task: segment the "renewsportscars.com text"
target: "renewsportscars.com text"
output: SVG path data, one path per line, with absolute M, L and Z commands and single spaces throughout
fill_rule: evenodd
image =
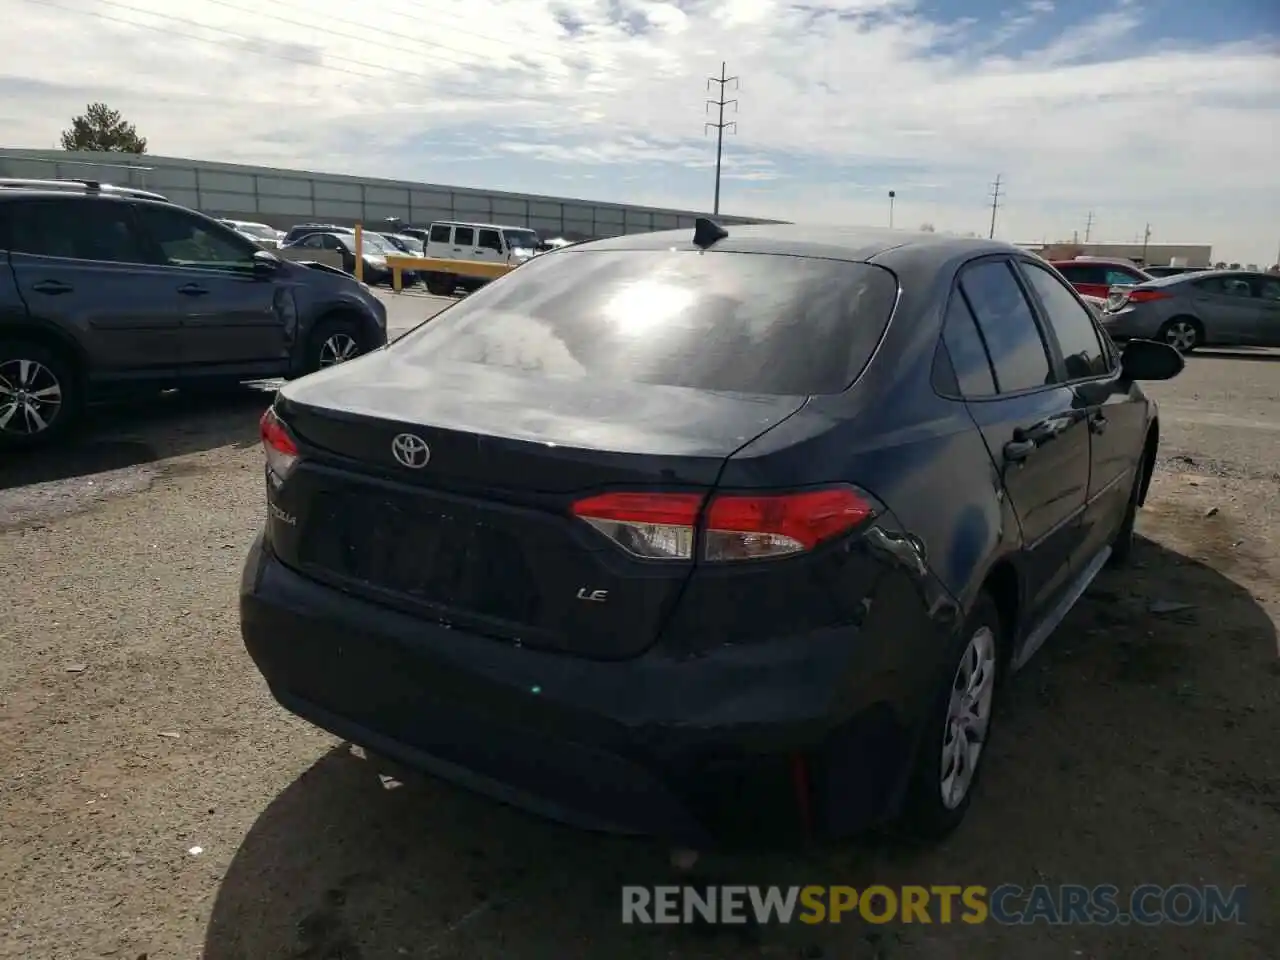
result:
M 874 923 L 921 923 L 1095 925 L 1189 925 L 1244 922 L 1246 888 L 1186 885 L 1141 885 L 1124 894 L 1117 885 L 1038 885 L 1028 888 L 1006 883 L 995 887 L 975 885 L 890 886 L 874 885 L 866 887 L 809 885 L 804 887 L 718 886 L 625 886 L 622 890 L 622 921 L 626 924 L 676 924 L 702 922 L 724 924 L 838 923 L 846 919 Z

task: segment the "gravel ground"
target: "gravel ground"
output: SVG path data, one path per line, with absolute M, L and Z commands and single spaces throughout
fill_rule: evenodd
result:
M 981 883 L 1249 884 L 1249 922 L 1241 927 L 841 926 L 771 928 L 746 934 L 621 926 L 618 886 L 666 879 L 665 853 L 647 842 L 577 834 L 428 780 L 379 777 L 387 771 L 278 709 L 241 648 L 234 600 L 240 564 L 264 510 L 255 421 L 268 396 L 260 392 L 103 411 L 76 447 L 0 465 L 0 569 L 6 601 L 0 627 L 0 957 L 250 960 L 380 960 L 384 958 L 719 958 L 1029 958 L 1274 957 L 1277 939 L 1280 693 L 1276 630 L 1280 612 L 1280 362 L 1196 355 L 1181 378 L 1154 387 L 1164 411 L 1166 446 L 1146 512 L 1135 570 L 1105 573 L 1030 667 L 1014 681 L 971 819 L 945 846 L 924 852 L 876 837 L 828 848 L 708 862 L 709 876 L 740 883 Z M 399 324 L 438 303 L 414 296 L 394 305 Z M 1171 600 L 1192 605 L 1178 613 L 1154 614 L 1151 604 Z

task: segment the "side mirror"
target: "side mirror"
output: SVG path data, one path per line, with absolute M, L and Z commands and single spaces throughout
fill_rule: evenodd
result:
M 265 250 L 258 250 L 253 255 L 253 261 L 252 265 L 254 274 L 261 277 L 273 275 L 280 267 L 281 261 L 276 256 Z
M 1128 380 L 1165 380 L 1173 378 L 1183 370 L 1185 363 L 1183 355 L 1170 345 L 1156 341 L 1136 339 L 1127 342 L 1121 353 L 1120 363 L 1122 376 Z

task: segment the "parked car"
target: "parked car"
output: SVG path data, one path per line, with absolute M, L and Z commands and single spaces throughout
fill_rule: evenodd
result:
M 1083 259 L 1050 261 L 1052 265 L 1083 295 L 1106 299 L 1112 287 L 1142 283 L 1152 277 L 1127 260 Z
M 282 246 L 290 245 L 311 234 L 324 232 L 329 233 L 347 234 L 354 235 L 354 228 L 346 226 L 330 224 L 299 224 L 290 228 L 286 233 L 281 242 Z
M 356 262 L 354 233 L 324 232 L 309 234 L 284 245 L 287 250 L 328 250 L 336 252 L 341 257 L 343 271 L 354 275 Z M 363 262 L 362 278 L 364 282 L 373 285 L 390 282 L 392 275 L 385 259 L 387 252 L 397 252 L 376 234 L 365 230 L 362 234 L 362 245 L 361 258 Z
M 423 243 L 415 237 L 409 235 L 381 232 L 377 235 L 391 248 L 390 252 L 397 253 L 413 257 L 421 257 L 425 256 Z M 411 286 L 418 284 L 419 279 L 418 271 L 402 270 L 402 285 Z
M 279 232 L 266 224 L 254 222 L 226 219 L 221 219 L 220 222 L 236 231 L 265 249 L 278 249 L 281 245 Z
M 531 229 L 491 224 L 454 222 L 433 222 L 425 247 L 426 257 L 512 265 L 517 265 L 533 257 L 538 250 L 539 240 L 537 233 Z M 454 273 L 432 272 L 424 277 L 428 290 L 435 295 L 449 295 L 459 288 L 469 291 L 477 289 L 489 282 L 489 278 Z
M 378 235 L 401 252 L 409 256 L 424 256 L 424 245 L 422 241 L 415 237 L 409 235 L 381 232 Z
M 654 834 L 688 847 L 781 827 L 829 837 L 895 818 L 925 837 L 942 837 L 963 819 L 991 728 L 994 695 L 1009 673 L 1026 664 L 1106 562 L 1127 559 L 1160 442 L 1157 410 L 1137 382 L 1174 376 L 1184 361 L 1167 345 L 1136 340 L 1119 354 L 1075 292 L 1039 258 L 998 241 L 782 224 L 724 228 L 702 219 L 695 230 L 615 237 L 540 255 L 378 352 L 283 387 L 261 421 L 268 514 L 241 576 L 240 618 L 244 644 L 281 705 L 365 749 L 551 817 L 592 828 Z
M 82 184 L 71 189 L 63 186 L 0 189 L 0 446 L 7 450 L 55 440 L 73 427 L 86 402 L 107 396 L 277 376 L 297 377 L 386 343 L 386 308 L 365 288 L 348 278 L 284 262 L 219 222 L 164 200 Z
M 1103 325 L 1113 339 L 1148 338 L 1166 342 L 1185 353 L 1202 346 L 1280 346 L 1280 277 L 1263 273 L 1236 271 L 1202 271 L 1152 280 L 1139 285 L 1112 289 L 1103 316 Z

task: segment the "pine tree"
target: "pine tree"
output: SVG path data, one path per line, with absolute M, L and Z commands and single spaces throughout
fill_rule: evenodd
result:
M 112 109 L 104 103 L 97 102 L 88 105 L 84 114 L 73 118 L 71 128 L 61 134 L 62 148 L 69 151 L 110 152 L 141 154 L 146 152 L 147 140 L 138 136 L 134 125 L 125 121 L 119 111 Z

